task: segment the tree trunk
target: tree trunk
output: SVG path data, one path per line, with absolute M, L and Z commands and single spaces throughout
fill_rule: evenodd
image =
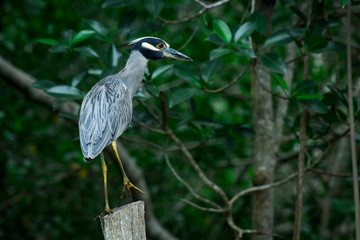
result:
M 257 64 L 252 70 L 251 78 L 252 86 L 253 116 L 253 122 L 255 131 L 254 162 L 254 171 L 255 173 L 253 183 L 256 186 L 267 184 L 273 182 L 274 176 L 275 161 L 274 150 L 274 121 L 273 116 L 272 95 L 263 88 L 270 89 L 270 73 Z M 253 228 L 262 233 L 272 233 L 273 225 L 273 189 L 256 192 L 253 197 L 253 205 L 252 222 Z M 252 240 L 267 240 L 272 239 L 272 236 L 268 234 L 262 235 L 253 235 Z
M 273 107 L 272 94 L 268 91 L 271 91 L 271 75 L 269 71 L 263 67 L 258 62 L 251 70 L 251 85 L 252 93 L 253 115 L 253 123 L 255 132 L 254 147 L 254 174 L 253 184 L 256 186 L 272 183 L 274 179 L 274 171 L 276 163 L 275 154 L 277 141 L 276 140 L 277 136 L 275 133 L 275 123 Z M 254 234 L 252 237 L 253 240 L 272 240 L 274 208 L 273 207 L 273 189 L 262 191 L 254 193 L 253 198 L 252 223 L 252 228 L 262 234 Z M 266 17 L 267 21 L 267 26 L 266 35 L 270 35 L 271 31 L 271 17 L 276 0 L 263 0 L 257 2 L 256 9 Z M 260 51 L 256 54 L 260 55 L 262 52 Z

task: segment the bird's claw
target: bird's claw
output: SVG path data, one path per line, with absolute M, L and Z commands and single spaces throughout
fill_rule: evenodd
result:
M 99 218 L 101 218 L 109 214 L 113 213 L 113 210 L 109 209 L 105 209 L 104 212 L 94 218 L 94 222 L 95 221 Z
M 126 188 L 127 190 L 129 195 L 130 201 L 131 203 L 132 201 L 132 195 L 130 189 L 133 188 L 144 194 L 144 192 L 133 184 L 127 179 L 124 179 L 124 185 L 120 199 L 122 199 L 124 195 L 125 191 Z

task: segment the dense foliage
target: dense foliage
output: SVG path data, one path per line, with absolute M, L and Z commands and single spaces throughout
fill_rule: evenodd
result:
M 302 239 L 331 239 L 352 239 L 354 235 L 354 214 L 349 144 L 344 138 L 348 132 L 348 100 L 346 78 L 346 16 L 341 4 L 347 5 L 345 1 L 313 1 L 311 24 L 307 27 L 309 1 L 277 1 L 270 23 L 260 11 L 251 12 L 250 1 L 227 1 L 208 9 L 198 1 L 182 0 L 171 1 L 111 0 L 101 1 L 37 0 L 1 1 L 0 55 L 39 80 L 31 86 L 57 98 L 56 106 L 69 101 L 79 103 L 91 86 L 103 77 L 119 71 L 125 64 L 130 48 L 127 43 L 136 38 L 144 36 L 160 37 L 195 61 L 190 63 L 165 60 L 150 62 L 142 85 L 134 100 L 134 122 L 120 140 L 145 174 L 157 219 L 170 233 L 180 239 L 235 239 L 236 231 L 229 226 L 223 213 L 202 210 L 180 200 L 190 201 L 205 208 L 214 208 L 194 198 L 183 184 L 174 176 L 166 162 L 164 151 L 168 150 L 169 160 L 180 176 L 201 196 L 222 206 L 222 198 L 203 182 L 171 137 L 152 131 L 139 123 L 161 130 L 162 126 L 154 115 L 162 122 L 164 115 L 168 126 L 189 150 L 193 158 L 209 179 L 218 185 L 230 199 L 237 193 L 253 186 L 254 127 L 250 68 L 257 64 L 263 66 L 271 76 L 270 88 L 265 90 L 272 94 L 274 112 L 281 106 L 279 101 L 287 101 L 289 106 L 282 127 L 281 143 L 277 155 L 275 181 L 284 179 L 297 171 L 297 157 L 299 153 L 300 116 L 303 108 L 308 111 L 306 135 L 306 166 L 311 166 L 313 170 L 305 176 L 302 217 Z M 78 137 L 77 115 L 66 113 L 54 113 L 41 103 L 29 101 L 21 92 L 4 81 L 0 81 L 1 92 L 0 113 L 1 136 L 0 141 L 0 239 L 101 239 L 102 235 L 99 222 L 93 222 L 94 217 L 103 211 L 103 184 L 99 158 L 89 163 L 83 163 Z M 287 239 L 292 237 L 296 191 L 296 177 L 274 189 L 274 233 Z M 234 201 L 231 211 L 235 224 L 241 229 L 252 229 L 252 196 L 248 194 Z M 120 200 L 122 177 L 114 162 L 109 162 L 110 206 L 119 206 L 127 203 L 129 199 Z M 359 93 L 358 65 L 359 17 L 353 14 L 353 51 L 354 91 Z M 308 79 L 304 79 L 304 59 L 310 55 L 310 73 Z M 354 97 L 355 120 L 359 120 L 360 98 Z M 293 59 L 285 59 L 290 50 L 296 54 Z M 293 75 L 290 83 L 284 78 L 291 71 Z M 210 91 L 229 85 L 228 87 L 214 93 Z M 252 234 L 245 234 L 244 239 L 250 239 Z M 319 164 L 312 166 L 319 159 Z

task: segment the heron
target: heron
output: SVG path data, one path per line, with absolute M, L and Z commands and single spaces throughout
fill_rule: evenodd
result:
M 85 162 L 91 161 L 100 155 L 104 183 L 105 205 L 105 215 L 111 212 L 108 201 L 107 184 L 107 168 L 104 157 L 103 150 L 110 145 L 115 153 L 118 164 L 121 170 L 124 185 L 121 197 L 122 197 L 126 188 L 131 198 L 131 193 L 130 189 L 133 188 L 142 193 L 144 192 L 132 184 L 126 174 L 117 150 L 116 141 L 120 136 L 130 125 L 132 118 L 133 108 L 132 99 L 139 88 L 143 78 L 149 60 L 172 59 L 187 61 L 193 61 L 189 57 L 171 48 L 169 44 L 160 38 L 152 37 L 143 37 L 134 40 L 129 43 L 132 47 L 129 57 L 124 68 L 119 72 L 113 75 L 107 76 L 96 83 L 83 99 L 80 111 L 79 124 L 79 129 L 80 143 Z

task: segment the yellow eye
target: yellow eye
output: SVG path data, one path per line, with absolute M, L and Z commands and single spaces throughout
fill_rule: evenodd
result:
M 157 48 L 159 49 L 163 49 L 164 48 L 164 44 L 163 43 L 159 43 L 158 45 L 157 43 Z

